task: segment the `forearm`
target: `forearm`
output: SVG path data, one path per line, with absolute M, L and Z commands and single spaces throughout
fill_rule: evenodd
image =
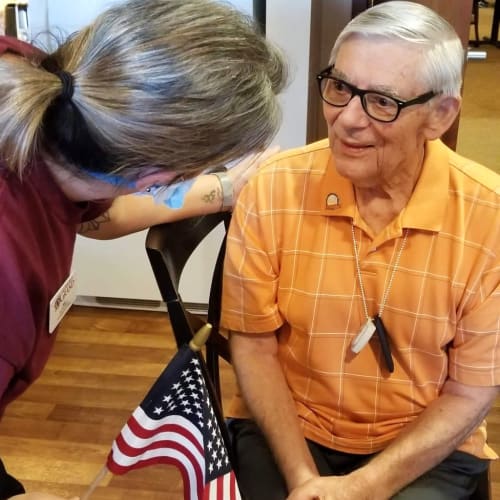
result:
M 235 370 L 239 386 L 245 401 L 254 419 L 266 437 L 273 454 L 290 490 L 307 480 L 318 475 L 317 470 L 308 448 L 300 426 L 295 406 L 275 352 L 248 349 L 248 344 L 238 336 L 231 335 L 231 347 L 232 363 Z M 260 342 L 253 339 L 249 342 Z
M 79 227 L 78 232 L 84 236 L 97 239 L 111 239 L 142 230 L 158 224 L 174 221 L 203 214 L 216 212 L 220 210 L 222 205 L 222 196 L 220 183 L 217 177 L 213 175 L 203 175 L 198 177 L 186 196 L 182 208 L 172 209 L 163 204 L 156 204 L 152 196 L 131 194 L 117 197 L 113 202 L 109 210 L 94 220 L 84 223 Z
M 375 499 L 387 499 L 445 459 L 449 455 L 463 442 L 484 419 L 495 399 L 498 390 L 494 387 L 473 388 L 477 393 L 472 397 L 461 390 L 456 390 L 456 382 L 448 382 L 445 390 L 439 398 L 426 408 L 419 418 L 405 428 L 395 441 L 365 466 L 352 474 L 367 484 L 373 486 L 369 491 L 376 492 L 376 496 L 367 497 Z

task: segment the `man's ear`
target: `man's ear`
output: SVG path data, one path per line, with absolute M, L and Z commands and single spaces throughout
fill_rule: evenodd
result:
M 461 98 L 448 96 L 437 96 L 438 101 L 433 104 L 433 109 L 429 115 L 426 130 L 426 138 L 429 140 L 440 138 L 451 126 L 459 113 L 461 102 Z

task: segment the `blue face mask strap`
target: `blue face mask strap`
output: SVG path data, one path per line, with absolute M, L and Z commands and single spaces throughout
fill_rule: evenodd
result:
M 162 185 L 153 185 L 145 192 L 136 193 L 142 195 L 148 195 L 152 196 L 156 204 L 163 204 L 172 209 L 180 209 L 184 204 L 185 198 L 196 179 L 189 179 L 189 180 L 176 183 L 168 186 Z
M 122 176 L 115 174 L 91 171 L 84 169 L 85 174 L 95 179 L 100 181 L 105 182 L 119 188 L 136 189 L 136 182 L 127 179 Z
M 152 196 L 157 204 L 163 204 L 172 209 L 178 209 L 182 207 L 186 196 L 196 179 L 179 182 L 168 186 L 160 185 L 154 185 L 148 188 L 147 192 L 142 192 L 136 193 L 142 195 L 148 195 Z M 136 181 L 131 181 L 119 175 L 110 173 L 96 172 L 84 169 L 85 174 L 99 181 L 105 182 L 119 188 L 136 189 Z

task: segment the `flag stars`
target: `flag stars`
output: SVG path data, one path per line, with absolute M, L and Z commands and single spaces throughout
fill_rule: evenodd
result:
M 157 415 L 161 415 L 164 411 L 165 410 L 161 407 L 155 407 L 155 410 L 154 408 L 153 413 Z
M 144 411 L 153 424 L 157 423 L 158 439 L 163 439 L 163 425 L 170 416 L 175 417 L 176 425 L 185 426 L 185 432 L 190 432 L 193 427 L 199 431 L 192 434 L 193 442 L 198 442 L 203 448 L 202 458 L 198 465 L 203 468 L 206 485 L 215 479 L 230 472 L 231 468 L 224 442 L 206 385 L 203 372 L 198 359 L 193 358 L 194 353 L 184 352 L 189 359 L 184 358 L 182 366 L 178 364 L 175 369 L 175 373 L 171 372 L 168 376 L 158 380 L 148 396 L 143 402 L 140 409 Z M 128 469 L 136 468 L 142 459 L 135 457 L 129 457 L 135 461 Z M 156 447 L 158 441 L 153 440 L 149 446 Z M 189 489 L 196 486 L 189 484 Z M 188 498 L 196 498 L 191 494 Z

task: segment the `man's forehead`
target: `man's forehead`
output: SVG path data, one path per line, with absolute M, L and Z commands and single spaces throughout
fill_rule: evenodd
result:
M 407 41 L 385 37 L 372 36 L 368 37 L 353 34 L 343 41 L 338 50 L 336 56 L 333 75 L 362 89 L 368 89 L 390 94 L 401 94 L 414 93 L 420 79 L 418 69 L 422 64 L 422 58 L 425 54 L 425 50 L 421 47 Z

